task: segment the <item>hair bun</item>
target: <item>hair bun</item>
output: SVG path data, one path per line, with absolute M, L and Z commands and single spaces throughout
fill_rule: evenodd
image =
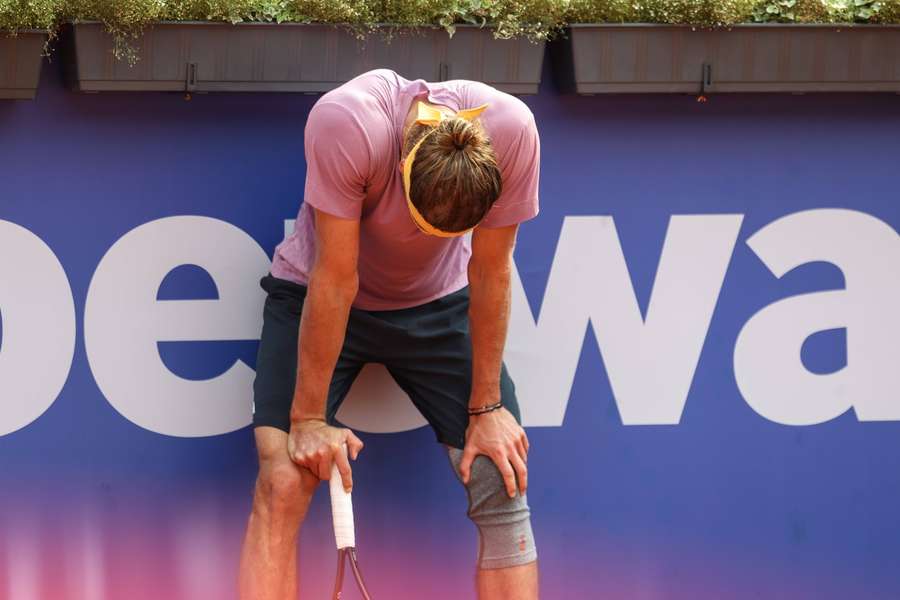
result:
M 458 150 L 464 150 L 474 136 L 472 135 L 471 126 L 454 131 L 452 134 L 452 141 Z
M 479 130 L 470 122 L 461 118 L 444 120 L 447 145 L 458 151 L 464 151 L 471 145 L 477 142 L 479 135 Z

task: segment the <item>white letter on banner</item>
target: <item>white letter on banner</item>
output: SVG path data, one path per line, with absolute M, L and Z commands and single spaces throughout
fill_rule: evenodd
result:
M 177 216 L 152 221 L 129 231 L 110 248 L 96 269 L 88 291 L 85 310 L 85 343 L 88 359 L 98 385 L 112 406 L 128 419 L 147 430 L 174 436 L 195 437 L 225 434 L 250 424 L 253 370 L 238 360 L 224 374 L 206 381 L 190 381 L 177 376 L 167 369 L 159 355 L 157 341 L 240 340 L 259 339 L 265 294 L 258 283 L 271 264 L 263 249 L 246 232 L 224 221 L 200 216 Z M 209 272 L 217 287 L 219 300 L 156 300 L 159 286 L 170 270 L 185 264 L 197 265 Z
M 848 209 L 813 209 L 784 216 L 764 227 L 748 239 L 748 244 L 778 279 L 799 265 L 826 260 L 842 270 L 846 289 L 807 293 L 782 299 L 763 308 L 749 319 L 738 336 L 734 353 L 735 377 L 742 396 L 754 410 L 769 420 L 786 425 L 810 425 L 824 422 L 837 417 L 853 406 L 860 421 L 900 420 L 900 364 L 897 351 L 900 325 L 900 237 L 890 225 L 868 214 Z M 847 365 L 833 373 L 815 374 L 806 369 L 801 360 L 801 345 L 813 332 L 846 327 Z
M 625 425 L 678 424 L 743 217 L 739 215 L 677 215 L 671 217 L 647 311 L 646 323 L 642 318 L 613 219 L 608 216 L 566 217 L 537 323 L 531 313 L 518 273 L 514 270 L 511 321 L 505 358 L 518 391 L 524 424 L 532 426 L 561 426 L 589 320 L 593 324 L 619 412 Z
M 8 221 L 0 220 L 0 317 L 2 321 L 2 340 L 0 344 L 0 436 L 19 430 L 40 417 L 53 403 L 65 384 L 71 367 L 75 346 L 76 324 L 73 296 L 65 271 L 54 253 L 41 239 L 25 228 Z

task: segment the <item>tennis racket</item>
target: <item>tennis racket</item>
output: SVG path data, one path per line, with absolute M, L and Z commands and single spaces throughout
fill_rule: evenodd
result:
M 345 565 L 348 562 L 361 595 L 364 600 L 372 600 L 364 582 L 358 564 L 355 537 L 355 532 L 351 494 L 344 490 L 340 473 L 335 463 L 333 467 L 329 483 L 333 522 L 338 559 L 335 583 L 332 600 L 341 600 Z

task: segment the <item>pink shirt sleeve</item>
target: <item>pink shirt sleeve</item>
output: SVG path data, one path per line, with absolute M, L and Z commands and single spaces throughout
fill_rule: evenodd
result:
M 520 128 L 519 134 L 510 145 L 506 151 L 509 155 L 500 159 L 501 166 L 502 186 L 501 195 L 479 225 L 487 228 L 500 228 L 523 222 L 536 216 L 539 211 L 539 200 L 538 196 L 540 156 L 540 141 L 534 118 L 530 111 L 525 111 L 526 116 Z
M 304 130 L 304 144 L 307 169 L 304 196 L 304 202 L 328 214 L 344 219 L 359 219 L 362 210 L 371 157 L 369 139 L 355 116 L 342 105 L 332 102 L 319 102 L 311 110 Z

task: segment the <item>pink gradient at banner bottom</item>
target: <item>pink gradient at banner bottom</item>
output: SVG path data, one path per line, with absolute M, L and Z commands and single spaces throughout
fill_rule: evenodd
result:
M 235 599 L 238 561 L 250 497 L 222 497 L 204 486 L 179 486 L 183 493 L 166 495 L 138 489 L 116 490 L 103 486 L 92 492 L 51 493 L 46 489 L 5 495 L 0 523 L 0 598 L 7 600 L 167 600 Z M 557 516 L 543 520 L 537 530 L 543 561 L 552 575 L 542 578 L 543 599 L 589 598 L 777 598 L 857 597 L 866 584 L 838 571 L 822 572 L 812 563 L 781 564 L 769 557 L 743 555 L 732 547 L 717 549 L 686 538 L 679 543 L 632 534 L 600 536 L 588 529 L 581 536 Z M 398 530 L 392 523 L 405 508 L 398 505 L 374 509 L 362 507 L 360 556 L 374 598 L 448 600 L 474 597 L 472 575 L 474 531 L 454 533 L 454 539 L 447 540 L 448 530 L 428 531 L 409 523 Z M 300 541 L 302 598 L 328 598 L 333 580 L 335 555 L 326 495 L 322 487 L 311 509 Z M 867 588 L 865 598 L 885 598 L 874 585 Z M 383 527 L 393 528 L 393 534 L 385 535 Z M 352 589 L 344 597 L 356 598 Z

